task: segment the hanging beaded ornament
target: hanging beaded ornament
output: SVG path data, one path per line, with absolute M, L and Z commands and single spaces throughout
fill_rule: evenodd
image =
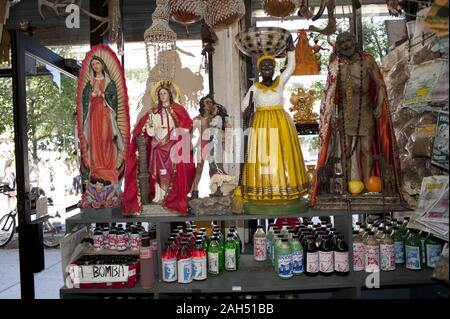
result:
M 265 0 L 263 5 L 264 11 L 265 11 L 267 15 L 280 18 L 283 19 L 288 16 L 289 16 L 294 13 L 296 7 L 299 7 L 299 1 L 297 0 Z
M 245 15 L 245 3 L 241 0 L 208 0 L 206 3 L 206 11 L 204 19 L 207 24 L 212 28 L 227 27 L 235 23 Z
M 199 21 L 203 18 L 205 11 L 205 3 L 201 0 L 169 0 L 170 12 L 170 19 L 184 26 L 195 23 Z
M 150 81 L 155 82 L 163 79 L 166 80 L 174 80 L 175 74 L 175 65 L 176 45 L 177 35 L 169 26 L 169 0 L 156 0 L 157 5 L 155 10 L 152 15 L 152 25 L 144 32 L 144 38 L 146 49 L 148 72 Z

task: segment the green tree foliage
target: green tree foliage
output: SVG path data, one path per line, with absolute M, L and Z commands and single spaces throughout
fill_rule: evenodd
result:
M 381 63 L 381 59 L 386 53 L 388 49 L 388 41 L 386 32 L 385 27 L 382 21 L 377 21 L 372 18 L 363 18 L 362 28 L 363 42 L 364 51 L 370 53 L 375 59 L 379 63 Z

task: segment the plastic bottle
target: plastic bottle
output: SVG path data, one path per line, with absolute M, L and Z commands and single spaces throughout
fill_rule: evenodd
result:
M 429 235 L 426 240 L 426 250 L 427 264 L 426 262 L 427 267 L 431 268 L 435 268 L 439 260 L 441 255 L 442 249 L 440 242 L 434 237 L 430 234 Z
M 283 279 L 288 279 L 292 277 L 293 276 L 292 265 L 292 255 L 290 247 L 287 238 L 282 238 L 278 248 L 277 255 L 277 272 L 279 277 Z
M 257 230 L 254 235 L 253 239 L 254 255 L 254 259 L 257 261 L 265 261 L 267 258 L 266 239 L 266 235 L 261 225 L 257 225 Z
M 365 245 L 362 236 L 362 234 L 356 230 L 354 230 L 353 233 L 353 271 L 360 271 L 364 270 L 365 254 Z
M 299 236 L 294 234 L 290 242 L 290 245 L 292 257 L 292 273 L 295 275 L 299 275 L 304 273 L 304 250 L 299 240 Z
M 326 235 L 323 235 L 320 243 L 319 250 L 319 270 L 320 274 L 326 276 L 330 276 L 332 275 L 334 271 L 333 250 L 330 240 L 330 237 Z
M 395 263 L 398 264 L 404 264 L 405 262 L 405 245 L 403 236 L 400 231 L 399 226 L 395 225 L 397 226 L 393 226 L 393 231 L 391 236 L 394 243 L 395 251 Z
M 177 264 L 177 255 L 174 249 L 174 240 L 173 242 L 174 237 L 171 236 L 172 240 L 168 241 L 165 249 L 161 257 L 162 261 L 162 280 L 165 282 L 173 282 L 177 281 L 178 277 Z
M 422 247 L 420 239 L 416 231 L 413 230 L 409 232 L 412 234 L 409 237 L 405 242 L 406 265 L 406 268 L 412 270 L 422 270 Z
M 195 280 L 199 281 L 207 279 L 207 261 L 206 252 L 205 250 L 201 239 L 197 239 L 196 242 L 194 250 L 192 254 L 192 260 L 193 280 Z
M 147 289 L 153 288 L 155 283 L 153 253 L 150 242 L 150 237 L 148 233 L 143 233 L 140 250 L 140 281 L 142 288 Z
M 217 237 L 218 236 L 213 235 L 211 238 L 210 244 L 209 244 L 207 252 L 208 272 L 210 275 L 215 276 L 219 275 L 221 271 L 220 264 L 220 259 L 221 257 L 219 241 Z
M 374 232 L 370 231 L 367 236 L 364 245 L 365 243 L 365 261 L 364 265 L 366 273 L 367 272 L 379 272 L 379 260 L 380 256 L 379 249 L 379 245 L 374 236 Z
M 306 250 L 305 258 L 306 262 L 305 263 L 306 267 L 305 268 L 305 275 L 310 276 L 317 276 L 319 273 L 319 252 L 314 240 L 314 236 L 309 235 L 307 238 L 306 247 L 305 252 Z
M 232 233 L 227 234 L 227 239 L 225 243 L 225 270 L 228 271 L 236 271 L 237 269 L 237 246 L 235 240 L 235 239 Z
M 345 241 L 343 235 L 338 235 L 337 238 L 336 246 L 334 248 L 334 271 L 336 275 L 341 276 L 348 276 L 350 272 L 349 255 L 349 250 L 348 246 Z
M 390 235 L 388 230 L 385 230 L 380 242 L 380 269 L 383 271 L 392 271 L 396 269 L 395 256 L 395 245 L 393 240 Z
M 188 247 L 188 242 L 184 240 L 183 240 L 181 244 L 181 248 L 179 252 L 177 257 L 178 283 L 188 283 L 192 282 L 192 257 L 191 252 Z

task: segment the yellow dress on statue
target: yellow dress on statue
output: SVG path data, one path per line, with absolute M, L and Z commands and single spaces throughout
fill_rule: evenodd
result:
M 284 72 L 276 78 L 272 86 L 268 87 L 259 82 L 252 85 L 242 103 L 243 111 L 248 105 L 252 90 L 255 107 L 248 142 L 248 153 L 243 172 L 243 200 L 273 203 L 281 203 L 293 200 L 297 200 L 307 193 L 308 181 L 304 162 L 296 129 L 291 116 L 283 109 L 283 92 L 284 86 L 293 72 L 295 65 L 295 54 L 292 50 L 288 55 L 288 65 Z

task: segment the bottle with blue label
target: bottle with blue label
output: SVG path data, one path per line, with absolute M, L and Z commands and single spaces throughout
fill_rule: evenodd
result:
M 288 279 L 292 277 L 293 276 L 292 257 L 292 253 L 287 238 L 283 238 L 280 243 L 277 249 L 277 268 L 278 276 L 283 279 Z
M 299 236 L 297 235 L 293 235 L 293 236 L 289 243 L 290 245 L 292 256 L 292 271 L 294 275 L 300 275 L 304 273 L 304 251 L 302 246 L 299 240 Z
M 162 272 L 163 276 L 162 280 L 165 282 L 173 282 L 177 281 L 178 277 L 177 268 L 177 255 L 175 251 L 174 250 L 173 240 L 171 240 L 166 244 L 166 248 L 164 251 L 162 255 Z
M 191 283 L 192 281 L 192 257 L 191 252 L 188 245 L 188 241 L 187 240 L 183 240 L 181 244 L 181 248 L 178 255 L 177 267 L 178 269 L 178 283 Z
M 426 263 L 427 267 L 431 268 L 435 268 L 439 260 L 441 255 L 442 249 L 440 242 L 433 236 L 430 233 L 426 240 L 426 255 L 427 261 Z
M 206 252 L 202 242 L 201 236 L 200 235 L 200 239 L 197 239 L 195 245 L 194 250 L 192 253 L 192 262 L 193 280 L 195 280 L 199 281 L 207 279 L 207 261 Z
M 411 230 L 410 233 L 411 234 L 408 239 L 405 243 L 406 263 L 406 268 L 412 270 L 422 270 L 422 247 L 420 239 L 416 230 Z
M 391 236 L 394 243 L 395 253 L 395 263 L 398 264 L 404 264 L 405 262 L 405 244 L 403 236 L 400 231 L 399 226 L 394 226 L 393 228 L 393 232 Z

